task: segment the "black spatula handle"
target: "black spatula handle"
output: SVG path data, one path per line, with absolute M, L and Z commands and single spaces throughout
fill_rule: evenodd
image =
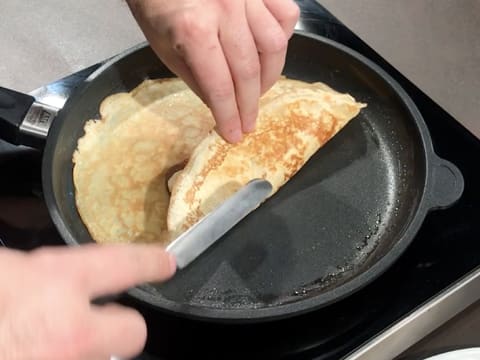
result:
M 32 96 L 8 89 L 0 87 L 0 137 L 9 142 L 15 144 L 20 144 L 20 127 L 25 117 L 35 100 Z

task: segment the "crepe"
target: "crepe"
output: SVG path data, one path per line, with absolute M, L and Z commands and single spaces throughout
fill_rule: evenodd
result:
M 84 128 L 85 134 L 79 140 L 73 156 L 73 177 L 77 210 L 92 238 L 98 243 L 131 242 L 158 242 L 166 244 L 221 203 L 242 185 L 256 176 L 266 178 L 273 184 L 272 195 L 300 169 L 309 158 L 355 116 L 364 105 L 356 102 L 349 94 L 340 94 L 322 83 L 307 83 L 302 81 L 282 78 L 260 99 L 260 110 L 256 131 L 246 136 L 240 144 L 227 144 L 214 130 L 215 123 L 211 111 L 179 78 L 147 80 L 129 92 L 123 92 L 106 97 L 100 105 L 100 118 L 87 121 Z
M 77 148 L 73 156 L 73 178 L 75 189 L 75 196 L 78 213 L 93 239 L 100 243 L 125 242 L 163 242 L 168 241 L 166 218 L 169 201 L 169 193 L 166 185 L 169 168 L 186 161 L 194 149 L 215 125 L 210 111 L 190 89 L 181 81 L 175 78 L 167 80 L 147 80 L 129 93 L 120 93 L 107 97 L 102 103 L 100 109 L 100 119 L 87 121 L 85 127 L 85 135 L 79 139 Z
M 226 143 L 214 130 L 196 147 L 185 168 L 177 174 L 171 185 L 172 190 L 167 217 L 168 230 L 175 235 L 182 233 L 218 206 L 249 181 L 255 178 L 261 178 L 269 180 L 273 187 L 269 197 L 273 195 L 302 168 L 309 159 L 315 153 L 342 129 L 352 119 L 357 116 L 362 108 L 367 105 L 358 102 L 348 94 L 342 94 L 321 83 L 308 84 L 304 82 L 286 79 L 282 79 L 262 98 L 255 132 L 246 135 L 239 144 Z

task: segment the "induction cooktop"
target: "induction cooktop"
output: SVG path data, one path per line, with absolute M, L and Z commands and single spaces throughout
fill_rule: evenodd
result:
M 461 199 L 451 208 L 429 214 L 410 247 L 388 271 L 363 289 L 339 302 L 317 311 L 289 319 L 266 323 L 235 325 L 205 323 L 156 312 L 127 298 L 120 298 L 118 302 L 135 307 L 145 316 L 150 331 L 144 352 L 135 360 L 180 359 L 192 357 L 221 358 L 250 358 L 275 359 L 279 358 L 332 360 L 337 359 L 392 359 L 402 353 L 405 349 L 480 298 L 480 229 L 477 224 L 480 211 L 480 194 L 475 187 L 480 181 L 480 172 L 477 159 L 480 152 L 480 141 L 323 7 L 313 0 L 298 0 L 302 15 L 296 29 L 328 37 L 361 53 L 380 66 L 399 82 L 414 101 L 422 114 L 429 129 L 436 153 L 457 165 L 464 176 L 465 188 Z M 41 153 L 30 148 L 0 143 L 0 244 L 7 247 L 28 250 L 44 245 L 65 245 L 51 221 L 42 198 L 41 176 Z M 61 108 L 71 91 L 101 64 L 97 64 L 31 92 L 42 103 Z M 429 316 L 434 309 L 436 317 Z

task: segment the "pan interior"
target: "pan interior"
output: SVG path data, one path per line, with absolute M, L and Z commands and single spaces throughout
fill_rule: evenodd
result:
M 166 283 L 141 286 L 144 299 L 160 307 L 188 312 L 192 309 L 208 309 L 213 315 L 217 310 L 228 317 L 228 312 L 269 308 L 287 304 L 300 304 L 308 299 L 316 298 L 315 306 L 321 306 L 348 294 L 364 284 L 355 283 L 359 275 L 373 266 L 391 250 L 404 241 L 404 234 L 419 204 L 424 186 L 425 159 L 418 129 L 405 106 L 392 89 L 375 73 L 361 62 L 332 46 L 308 37 L 296 35 L 292 38 L 284 74 L 290 77 L 311 81 L 323 81 L 337 90 L 347 92 L 368 105 L 351 123 L 310 159 L 303 169 L 270 199 L 233 229 L 197 260 Z M 52 185 L 62 233 L 68 243 L 87 243 L 93 241 L 79 218 L 75 205 L 71 159 L 78 138 L 83 135 L 83 123 L 97 114 L 100 102 L 111 93 L 131 89 L 147 78 L 172 76 L 148 47 L 129 55 L 98 74 L 78 96 L 64 110 L 50 132 L 57 142 L 51 159 Z

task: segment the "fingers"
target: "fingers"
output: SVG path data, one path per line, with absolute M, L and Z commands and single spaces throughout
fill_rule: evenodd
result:
M 247 8 L 246 12 L 250 28 L 255 39 L 256 45 L 260 55 L 261 71 L 261 94 L 268 90 L 278 79 L 281 74 L 285 62 L 288 40 L 283 28 L 266 7 L 262 0 L 254 0 L 246 3 Z
M 285 50 L 288 38 L 279 22 L 270 12 L 261 0 L 253 0 L 246 3 L 246 10 L 249 26 L 255 38 L 255 41 L 259 52 L 264 53 L 273 53 Z
M 300 14 L 300 10 L 298 5 L 292 0 L 263 0 L 265 5 L 271 13 L 279 23 L 288 39 L 292 36 L 295 27 L 298 20 Z
M 184 81 L 189 87 L 202 101 L 206 103 L 204 96 L 193 75 L 189 67 L 185 63 L 183 59 L 179 56 L 171 51 L 158 51 L 156 46 L 152 46 L 154 49 L 157 55 L 169 69 Z
M 281 51 L 276 53 L 272 53 L 260 54 L 260 58 L 262 70 L 262 74 L 261 93 L 262 95 L 273 86 L 275 82 L 279 79 L 284 67 L 286 55 L 286 51 Z
M 192 14 L 181 18 L 175 28 L 176 30 L 171 39 L 174 48 L 178 55 L 184 59 L 201 91 L 205 102 L 209 106 L 216 121 L 218 133 L 229 142 L 235 143 L 241 140 L 242 134 L 240 116 L 237 105 L 234 85 L 228 64 L 218 37 L 217 24 L 206 24 L 198 19 L 191 19 Z
M 231 76 L 230 71 L 220 44 L 218 38 L 211 38 L 208 46 L 202 47 L 193 47 L 186 48 L 185 57 L 188 65 L 197 83 L 200 90 L 204 95 L 204 100 L 211 110 L 216 121 L 218 133 L 229 142 L 234 143 L 238 142 L 242 139 L 242 135 L 240 115 L 237 106 L 234 85 Z
M 220 42 L 223 48 L 226 59 L 229 66 L 234 85 L 237 103 L 241 120 L 243 132 L 251 132 L 255 129 L 255 124 L 258 113 L 258 102 L 260 95 L 261 80 L 260 77 L 260 62 L 255 41 L 250 29 L 245 13 L 245 9 L 246 3 L 235 1 L 229 3 L 230 8 L 228 11 L 238 15 L 234 17 L 230 17 L 221 25 L 220 32 Z
M 87 358 L 93 358 L 93 354 L 99 356 L 99 348 L 104 352 L 105 359 L 110 359 L 110 355 L 123 359 L 132 358 L 140 353 L 143 349 L 145 345 L 147 334 L 147 328 L 144 320 L 140 313 L 130 308 L 112 304 L 99 307 L 92 307 L 91 325 L 93 336 L 89 339 L 87 353 L 90 352 L 92 356 Z
M 259 96 L 269 88 L 278 78 L 283 68 L 286 54 L 286 45 L 292 33 L 299 16 L 299 9 L 293 0 L 266 0 L 199 2 L 182 2 L 140 1 L 130 0 L 129 4 L 139 24 L 156 53 L 169 68 L 186 82 L 190 87 L 210 108 L 217 124 L 217 132 L 228 142 L 235 143 L 241 140 L 243 133 L 254 129 L 258 111 Z
M 169 278 L 174 274 L 176 267 L 175 261 L 172 256 L 159 246 L 151 245 L 135 244 L 137 245 L 123 245 L 101 246 L 89 249 L 84 249 L 85 254 L 78 254 L 78 260 L 85 263 L 84 268 L 87 267 L 89 271 L 81 272 L 79 281 L 85 286 L 85 290 L 93 296 L 98 296 L 122 291 L 133 286 L 143 283 L 163 281 Z
M 163 281 L 171 277 L 176 269 L 175 259 L 161 247 L 156 245 L 135 244 L 102 245 L 96 244 L 78 246 L 77 247 L 47 248 L 37 252 L 37 259 L 46 265 L 39 264 L 39 268 L 56 267 L 56 271 L 68 272 L 67 279 L 77 285 L 80 291 L 89 294 L 92 298 L 119 292 L 142 283 Z

